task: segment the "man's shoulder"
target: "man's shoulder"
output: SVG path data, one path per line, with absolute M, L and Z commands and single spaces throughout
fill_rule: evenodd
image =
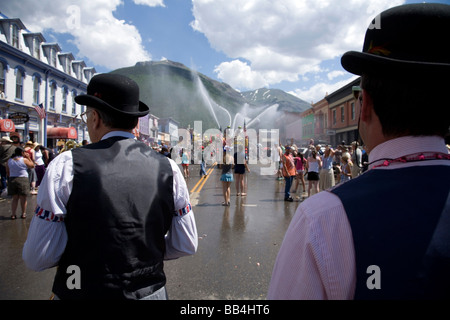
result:
M 328 191 L 323 191 L 308 198 L 301 203 L 298 208 L 296 212 L 302 212 L 298 214 L 303 215 L 305 219 L 312 223 L 324 220 L 330 219 L 331 215 L 341 215 L 346 212 L 343 211 L 343 207 L 342 203 L 339 198 L 333 193 Z

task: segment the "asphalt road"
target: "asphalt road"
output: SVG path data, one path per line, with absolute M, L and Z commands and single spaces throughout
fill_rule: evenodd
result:
M 295 212 L 300 200 L 284 202 L 284 181 L 278 181 L 270 169 L 260 167 L 256 165 L 250 166 L 251 172 L 246 174 L 248 188 L 246 197 L 236 195 L 234 182 L 231 189 L 231 206 L 222 206 L 222 186 L 219 179 L 221 170 L 216 167 L 208 166 L 209 175 L 205 178 L 199 178 L 199 165 L 190 165 L 190 177 L 186 180 L 191 194 L 191 200 L 196 220 L 199 239 L 198 251 L 195 255 L 165 262 L 165 269 L 167 277 L 167 289 L 170 300 L 211 300 L 215 299 L 228 300 L 265 299 L 275 259 L 287 228 Z M 21 254 L 36 203 L 36 196 L 29 196 L 28 201 L 28 218 L 24 220 L 19 218 L 20 212 L 17 220 L 10 220 L 10 199 L 0 200 L 0 299 L 6 300 L 29 299 L 44 300 L 50 297 L 55 268 L 39 272 L 28 270 L 22 260 Z

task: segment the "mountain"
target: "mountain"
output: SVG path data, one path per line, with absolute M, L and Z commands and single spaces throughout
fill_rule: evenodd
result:
M 295 112 L 302 112 L 311 107 L 311 104 L 279 89 L 273 89 L 262 88 L 252 91 L 247 91 L 240 94 L 250 103 L 258 105 L 266 105 L 279 104 L 278 111 Z
M 276 115 L 283 111 L 296 112 L 302 112 L 311 106 L 307 103 L 281 90 L 273 89 L 261 89 L 240 93 L 227 84 L 212 79 L 187 67 L 180 63 L 167 60 L 163 61 L 152 61 L 138 62 L 135 66 L 118 69 L 111 72 L 128 76 L 137 82 L 140 88 L 140 97 L 143 102 L 150 106 L 150 112 L 160 118 L 171 118 L 179 122 L 181 127 L 186 128 L 194 125 L 194 121 L 202 121 L 203 130 L 210 128 L 221 128 L 242 126 L 245 120 L 247 125 L 258 127 L 264 126 L 268 128 Z

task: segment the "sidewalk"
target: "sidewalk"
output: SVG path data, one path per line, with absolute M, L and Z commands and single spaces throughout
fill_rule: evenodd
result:
M 0 197 L 0 300 L 16 300 L 20 299 L 43 300 L 49 299 L 54 275 L 56 268 L 54 268 L 40 272 L 35 272 L 28 269 L 22 259 L 22 251 L 23 245 L 26 239 L 29 227 L 34 211 L 36 204 L 36 195 L 28 196 L 27 215 L 27 219 L 20 219 L 20 204 L 16 213 L 17 219 L 11 221 L 11 198 L 4 199 Z

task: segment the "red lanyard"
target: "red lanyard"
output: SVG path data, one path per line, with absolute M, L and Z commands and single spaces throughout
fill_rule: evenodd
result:
M 380 159 L 373 162 L 376 162 L 384 160 L 381 164 L 374 166 L 372 169 L 380 167 L 384 167 L 388 166 L 392 163 L 403 163 L 420 161 L 437 160 L 450 160 L 450 154 L 439 153 L 435 153 L 430 155 L 426 155 L 422 154 L 416 156 L 408 157 L 404 156 L 399 158 L 393 159 Z

